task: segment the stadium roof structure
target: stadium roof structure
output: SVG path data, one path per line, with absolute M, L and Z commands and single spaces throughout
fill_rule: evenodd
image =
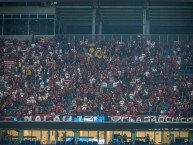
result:
M 120 1 L 114 0 L 104 0 L 92 2 L 88 2 L 88 0 L 84 0 L 80 3 L 76 3 L 71 1 L 69 2 L 58 2 L 56 6 L 56 10 L 57 14 L 62 21 L 66 24 L 70 23 L 72 26 L 74 21 L 75 25 L 92 25 L 92 9 L 95 8 L 96 10 L 96 23 L 102 22 L 105 27 L 112 26 L 122 26 L 129 27 L 142 28 L 143 22 L 143 11 L 145 7 L 144 5 L 144 1 L 140 0 L 133 1 L 119 0 Z M 176 27 L 180 27 L 187 28 L 187 34 L 193 25 L 193 1 L 188 0 L 182 1 L 178 0 L 167 2 L 163 0 L 162 1 L 158 0 L 150 0 L 148 3 L 148 7 L 147 16 L 150 21 L 151 29 L 155 29 L 158 27 L 164 27 L 164 29 L 170 28 L 171 29 Z
M 59 0 L 55 1 L 51 0 L 43 0 L 40 2 L 33 0 L 34 3 L 41 3 L 40 6 L 49 6 L 56 7 L 56 12 L 57 18 L 62 24 L 62 26 L 65 26 L 70 29 L 71 26 L 73 30 L 75 26 L 85 27 L 92 26 L 93 21 L 93 8 L 96 12 L 95 22 L 97 26 L 102 21 L 103 28 L 106 32 L 103 33 L 117 29 L 122 29 L 124 33 L 123 28 L 129 28 L 135 31 L 142 31 L 143 27 L 143 19 L 144 9 L 147 9 L 147 14 L 146 15 L 150 22 L 150 28 L 153 33 L 162 33 L 164 29 L 165 31 L 170 30 L 178 31 L 182 30 L 184 34 L 185 33 L 193 33 L 193 0 L 132 0 Z M 30 0 L 20 0 L 21 3 L 25 1 L 27 3 L 33 2 Z M 155 30 L 159 27 L 160 31 Z M 7 2 L 12 0 L 6 0 Z
M 98 18 L 102 19 L 102 21 L 112 21 L 110 20 L 119 21 L 139 21 L 143 19 L 143 5 L 134 3 L 122 3 L 122 5 L 117 3 L 110 4 L 106 3 L 100 3 L 102 4 L 96 6 L 96 8 L 98 12 Z M 162 4 L 150 3 L 149 8 L 149 16 L 150 20 L 155 21 L 173 21 L 178 20 L 178 21 L 182 20 L 191 21 L 193 20 L 193 4 L 188 3 L 178 4 L 180 3 L 175 3 L 171 5 L 171 3 L 167 4 L 166 3 Z M 57 10 L 57 12 L 63 20 L 73 20 L 71 21 L 87 20 L 87 22 L 92 20 L 92 10 L 93 6 L 91 5 L 68 5 L 65 3 L 58 3 Z

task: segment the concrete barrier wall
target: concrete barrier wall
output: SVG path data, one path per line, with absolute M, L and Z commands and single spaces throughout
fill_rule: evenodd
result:
M 55 15 L 55 7 L 47 7 L 31 6 L 20 6 L 16 7 L 6 6 L 8 7 L 4 6 L 6 7 L 0 7 L 0 14 L 50 14 Z
M 28 39 L 31 40 L 32 39 L 32 35 L 0 35 L 0 39 L 11 39 L 24 40 Z M 36 38 L 37 37 L 43 37 L 49 39 L 47 38 L 51 38 L 55 35 L 37 35 L 33 36 Z
M 0 121 L 0 129 L 11 129 L 9 128 L 16 129 L 43 129 L 58 130 L 62 129 L 67 130 L 102 130 L 100 131 L 107 130 L 143 130 L 147 129 L 156 130 L 186 130 L 193 129 L 193 123 L 153 123 L 155 122 L 147 123 L 137 123 L 131 122 L 133 123 L 126 122 L 122 123 L 118 122 L 101 122 L 103 123 L 95 122 L 55 122 L 49 121 L 45 122 L 33 121 L 35 122 L 29 121 L 30 122 L 19 121 L 15 122 L 11 121 L 5 121 L 7 122 Z

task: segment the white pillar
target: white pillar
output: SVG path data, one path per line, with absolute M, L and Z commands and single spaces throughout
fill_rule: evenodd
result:
M 132 141 L 136 140 L 137 135 L 136 137 L 136 131 L 131 131 L 131 139 Z
M 74 131 L 74 134 L 75 144 L 78 144 L 78 139 L 80 135 L 80 131 Z
M 150 24 L 149 15 L 148 6 L 148 2 L 146 2 L 144 3 L 143 14 L 143 35 L 149 35 L 150 33 Z
M 18 136 L 18 140 L 20 144 L 23 139 L 23 130 L 19 130 Z
M 146 9 L 143 9 L 143 35 L 146 35 Z

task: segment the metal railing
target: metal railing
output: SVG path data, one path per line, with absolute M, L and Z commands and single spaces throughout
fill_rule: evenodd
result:
M 125 41 L 132 42 L 136 40 L 136 39 L 140 37 L 141 38 L 144 40 L 150 40 L 151 42 L 155 42 L 160 44 L 163 43 L 170 43 L 176 41 L 186 42 L 192 40 L 193 40 L 193 35 L 188 34 L 180 35 L 182 34 L 177 35 L 173 35 L 169 34 L 168 35 L 156 34 L 147 35 L 133 34 L 105 34 L 101 35 L 83 34 L 75 34 L 77 35 L 70 34 L 67 34 L 63 35 L 57 35 L 63 37 L 64 39 L 76 41 L 84 41 L 88 40 L 88 42 L 99 41 L 105 41 L 118 40 L 122 42 Z
M 193 40 L 193 34 L 152 34 L 148 35 L 136 34 L 104 34 L 100 35 L 96 34 L 97 35 L 87 34 L 64 34 L 62 35 L 55 35 L 57 37 L 63 38 L 63 39 L 71 41 L 86 41 L 86 39 L 89 43 L 99 41 L 106 41 L 117 40 L 122 42 L 125 41 L 132 42 L 136 40 L 136 39 L 140 37 L 144 40 L 149 40 L 152 42 L 158 43 L 161 44 L 173 43 L 175 41 L 186 42 L 192 40 Z M 17 39 L 21 40 L 24 39 L 28 39 L 32 38 L 32 35 L 2 35 L 0 38 L 6 38 Z M 54 35 L 35 35 L 34 37 L 42 37 L 47 38 L 54 37 Z

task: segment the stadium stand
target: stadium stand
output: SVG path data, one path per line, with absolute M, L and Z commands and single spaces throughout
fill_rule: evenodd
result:
M 1 98 L 0 115 L 16 115 L 21 118 L 24 115 L 50 114 L 57 115 L 61 114 L 64 115 L 80 114 L 97 115 L 154 115 L 189 116 L 193 115 L 192 109 L 193 95 L 193 64 L 192 66 L 193 58 L 193 45 L 192 41 L 168 45 L 167 44 L 161 45 L 148 41 L 143 40 L 140 36 L 133 42 L 126 41 L 122 42 L 116 40 L 97 42 L 91 48 L 88 44 L 91 42 L 85 41 L 76 42 L 71 40 L 65 45 L 63 41 L 55 38 L 51 38 L 47 40 L 43 39 L 36 39 L 34 42 L 5 39 L 1 39 L 2 45 L 5 55 L 5 62 L 10 62 L 15 61 L 15 64 L 7 64 L 5 69 L 6 73 L 6 86 L 7 90 Z M 113 90 L 101 91 L 101 84 L 104 82 L 115 82 L 117 87 Z
M 193 16 L 193 5 L 192 0 L 176 0 L 172 1 L 164 0 L 138 0 L 132 1 L 118 0 L 77 0 L 29 2 L 25 0 L 25 2 L 0 2 L 0 129 L 0 145 L 38 145 L 45 144 L 68 145 L 96 145 L 100 144 L 119 145 L 152 145 L 156 144 L 193 145 L 193 39 Z

